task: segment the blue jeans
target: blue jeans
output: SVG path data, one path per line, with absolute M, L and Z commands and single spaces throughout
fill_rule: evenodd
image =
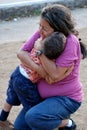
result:
M 14 105 L 19 105 L 20 103 L 27 109 L 28 109 L 35 105 L 41 101 L 41 98 L 38 92 L 37 88 L 37 84 L 32 83 L 29 79 L 26 78 L 20 73 L 19 68 L 18 66 L 13 73 L 12 73 L 9 81 L 9 85 L 7 91 L 7 98 L 6 100 L 9 104 Z
M 30 129 L 25 120 L 25 116 L 27 111 L 24 107 L 20 112 L 18 116 L 17 117 L 17 118 L 14 123 L 14 130 L 31 130 L 31 127 Z
M 67 97 L 63 96 L 64 97 L 60 96 L 55 96 L 57 97 L 53 97 L 46 99 L 37 105 L 33 107 L 24 113 L 24 108 L 21 112 L 17 118 L 14 124 L 14 126 L 15 130 L 52 130 L 58 127 L 61 123 L 63 119 L 65 119 L 72 114 L 80 107 L 81 103 L 75 101 Z M 24 124 L 21 123 L 23 122 Z

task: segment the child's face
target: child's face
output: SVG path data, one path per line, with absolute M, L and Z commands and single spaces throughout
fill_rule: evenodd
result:
M 48 36 L 52 33 L 54 32 L 54 30 L 45 19 L 41 18 L 40 20 L 39 29 L 42 39 L 46 38 Z

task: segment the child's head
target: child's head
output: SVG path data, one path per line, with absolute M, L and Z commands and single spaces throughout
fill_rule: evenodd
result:
M 63 33 L 57 32 L 55 32 L 53 33 L 42 41 L 44 43 L 42 44 L 43 46 L 42 45 L 43 50 L 42 50 L 45 56 L 50 59 L 55 59 L 59 57 L 63 51 L 65 47 L 66 39 L 66 38 Z

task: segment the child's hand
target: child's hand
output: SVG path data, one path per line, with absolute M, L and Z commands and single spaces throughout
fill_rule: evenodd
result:
M 36 50 L 41 50 L 42 48 L 42 39 L 40 38 L 35 42 L 34 47 Z

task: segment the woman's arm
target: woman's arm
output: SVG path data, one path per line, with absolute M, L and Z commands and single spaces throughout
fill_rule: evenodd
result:
M 28 67 L 32 70 L 37 72 L 42 78 L 45 78 L 46 74 L 45 70 L 43 69 L 42 65 L 39 65 L 34 62 L 29 55 L 29 52 L 22 50 L 20 50 L 17 55 L 18 59 L 27 67 Z
M 30 68 L 31 69 L 35 71 L 39 74 L 40 74 L 41 77 L 44 78 L 46 73 L 45 72 L 43 68 L 41 67 L 43 66 L 40 66 L 35 63 L 34 62 L 29 55 L 29 53 L 32 49 L 33 48 L 36 41 L 40 38 L 40 34 L 39 31 L 36 31 L 33 35 L 22 47 L 19 51 L 17 55 L 18 58 L 25 66 Z

